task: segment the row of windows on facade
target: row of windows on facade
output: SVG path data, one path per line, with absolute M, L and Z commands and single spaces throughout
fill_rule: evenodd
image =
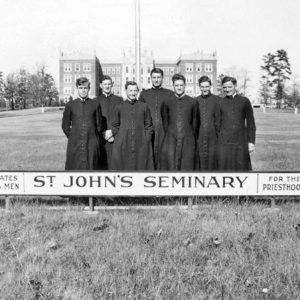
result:
M 202 72 L 203 70 L 206 72 L 212 72 L 213 70 L 213 64 L 211 63 L 204 63 L 206 64 L 199 63 L 193 64 L 195 63 L 185 63 L 184 68 L 185 66 L 185 72 L 193 72 L 195 67 L 195 72 Z M 108 75 L 119 74 L 121 73 L 121 67 L 103 67 L 103 73 Z M 174 75 L 175 71 L 177 72 L 181 71 L 179 67 L 175 68 L 176 67 L 161 67 L 159 66 L 164 72 L 165 75 Z M 141 75 L 146 74 L 150 74 L 151 70 L 151 66 L 147 66 L 145 67 L 141 67 Z M 135 74 L 135 67 L 130 68 L 129 66 L 125 66 L 125 73 L 128 74 L 130 73 Z
M 74 63 L 74 71 L 76 72 L 80 72 L 82 68 L 83 73 L 84 72 L 90 72 L 91 70 L 91 63 Z M 72 72 L 73 63 L 64 63 L 64 72 Z

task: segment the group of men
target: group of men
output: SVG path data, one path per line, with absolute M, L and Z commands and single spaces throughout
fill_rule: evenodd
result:
M 76 83 L 78 98 L 67 103 L 63 115 L 62 128 L 68 139 L 66 166 L 66 170 L 123 170 L 130 171 L 134 170 L 189 171 L 197 170 L 202 171 L 246 171 L 251 170 L 250 153 L 254 151 L 255 137 L 256 128 L 251 104 L 249 99 L 238 94 L 236 88 L 237 83 L 235 78 L 227 76 L 223 78 L 222 85 L 225 97 L 221 98 L 211 93 L 211 81 L 209 77 L 203 76 L 198 79 L 201 93 L 196 99 L 185 94 L 186 78 L 181 74 L 175 74 L 172 78 L 174 91 L 163 88 L 163 70 L 154 67 L 151 72 L 152 89 L 142 90 L 138 98 L 139 90 L 136 82 L 128 81 L 125 86 L 126 94 L 126 100 L 112 93 L 113 82 L 109 76 L 105 75 L 101 78 L 100 86 L 102 93 L 98 98 L 92 99 L 88 97 L 90 86 L 90 82 L 84 77 L 77 79 Z

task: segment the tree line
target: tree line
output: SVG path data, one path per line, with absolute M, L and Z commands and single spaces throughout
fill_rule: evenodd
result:
M 0 70 L 0 102 L 1 108 L 12 109 L 10 110 L 23 109 L 35 107 L 52 106 L 59 105 L 59 95 L 53 76 L 46 72 L 46 67 L 43 65 L 39 65 L 35 73 L 29 73 L 26 69 L 22 68 L 16 72 L 8 73 L 5 79 L 2 72 Z

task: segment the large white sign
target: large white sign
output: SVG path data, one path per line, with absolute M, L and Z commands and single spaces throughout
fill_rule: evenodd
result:
M 300 173 L 263 173 L 259 172 L 237 173 L 213 173 L 191 172 L 0 172 L 0 195 L 57 195 L 108 196 L 125 196 L 129 195 L 144 196 L 198 196 L 238 195 L 242 196 L 269 195 L 300 195 Z

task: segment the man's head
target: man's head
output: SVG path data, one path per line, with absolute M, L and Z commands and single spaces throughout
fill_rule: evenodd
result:
M 111 93 L 113 85 L 113 82 L 111 77 L 107 75 L 103 75 L 100 82 L 100 87 L 104 93 L 108 95 L 109 94 Z
M 163 79 L 163 70 L 159 68 L 153 68 L 150 73 L 151 77 L 152 85 L 153 87 L 158 88 L 162 85 Z
M 90 88 L 90 84 L 89 80 L 85 77 L 81 77 L 77 79 L 76 82 L 77 94 L 78 92 L 79 97 L 84 99 L 88 97 L 89 92 Z
M 234 77 L 226 76 L 222 79 L 222 82 L 223 90 L 226 96 L 231 96 L 235 94 L 236 92 L 236 87 L 237 81 Z
M 198 81 L 202 96 L 206 96 L 210 94 L 211 85 L 211 81 L 209 77 L 207 76 L 201 76 Z
M 184 76 L 181 74 L 174 74 L 172 78 L 173 86 L 175 94 L 179 96 L 183 95 L 185 91 L 185 84 L 186 80 Z
M 126 94 L 128 99 L 132 101 L 136 100 L 137 96 L 139 91 L 137 83 L 134 81 L 127 81 L 125 85 Z

